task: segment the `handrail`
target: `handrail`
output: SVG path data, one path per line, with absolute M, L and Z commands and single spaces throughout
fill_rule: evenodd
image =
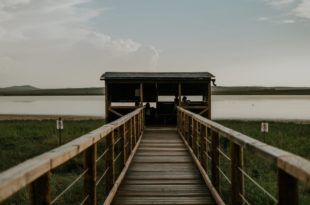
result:
M 207 144 L 210 143 L 207 136 L 211 137 L 211 168 L 212 182 L 215 188 L 219 191 L 219 171 L 217 168 L 219 165 L 219 155 L 221 154 L 219 148 L 219 136 L 225 138 L 231 142 L 231 149 L 230 153 L 231 165 L 231 175 L 232 187 L 231 196 L 232 204 L 242 204 L 244 187 L 243 176 L 245 174 L 240 171 L 243 167 L 243 151 L 246 150 L 270 162 L 278 168 L 278 204 L 296 204 L 298 200 L 298 181 L 303 182 L 308 185 L 310 185 L 310 161 L 291 153 L 266 144 L 217 123 L 185 109 L 181 107 L 178 107 L 178 131 L 187 141 L 193 151 L 207 172 L 206 165 L 206 158 L 205 154 L 207 150 Z M 200 144 L 199 149 L 196 144 L 196 143 Z
M 105 139 L 109 142 L 108 145 L 110 148 L 107 152 L 107 157 L 106 164 L 110 167 L 105 171 L 109 171 L 106 178 L 106 182 L 107 190 L 111 190 L 118 176 L 116 177 L 114 160 L 116 150 L 114 148 L 114 134 L 118 129 L 118 133 L 124 143 L 120 144 L 122 156 L 122 166 L 123 168 L 141 136 L 144 128 L 144 123 L 143 106 L 126 115 L 118 119 L 76 139 L 70 142 L 45 153 L 24 162 L 1 173 L 0 174 L 0 203 L 26 186 L 31 184 L 31 196 L 32 204 L 51 204 L 50 187 L 49 186 L 50 171 L 79 155 L 83 152 L 85 153 L 85 162 L 84 166 L 87 171 L 84 178 L 84 191 L 85 196 L 89 195 L 87 200 L 87 204 L 96 204 L 96 172 L 97 150 L 97 144 L 100 140 Z M 90 191 L 93 193 L 85 193 Z

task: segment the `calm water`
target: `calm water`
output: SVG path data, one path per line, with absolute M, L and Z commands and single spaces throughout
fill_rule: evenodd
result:
M 215 119 L 265 119 L 288 120 L 310 120 L 310 96 L 272 96 L 268 95 L 264 96 L 227 96 L 213 96 L 212 109 L 212 117 Z M 104 96 L 24 96 L 22 97 L 0 97 L 0 114 L 49 114 L 72 115 L 104 116 L 105 112 L 104 107 Z

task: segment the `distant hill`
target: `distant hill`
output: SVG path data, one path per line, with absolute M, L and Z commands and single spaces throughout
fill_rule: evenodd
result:
M 227 87 L 222 86 L 218 86 L 216 87 L 212 87 L 212 94 L 217 95 L 310 95 L 310 88 L 308 87 L 270 87 L 250 86 L 225 86 Z
M 28 91 L 32 90 L 36 90 L 40 89 L 30 85 L 23 85 L 21 86 L 14 86 L 2 88 L 0 88 L 0 91 Z
M 25 85 L 21 86 L 15 86 L 3 88 L 0 88 L 0 96 L 42 96 L 46 95 L 47 96 L 52 95 L 56 96 L 57 95 L 104 95 L 104 87 L 75 88 L 71 88 L 51 89 L 42 89 L 34 87 L 30 85 Z M 216 87 L 212 87 L 212 94 L 215 95 L 310 95 L 310 87 L 271 87 L 249 86 L 218 86 Z
M 0 88 L 0 95 L 5 96 L 41 96 L 48 95 L 46 96 L 52 95 L 56 96 L 57 95 L 104 95 L 104 89 L 101 87 L 80 88 L 71 88 L 51 89 L 42 89 L 27 85 L 25 86 L 15 86 L 4 88 Z

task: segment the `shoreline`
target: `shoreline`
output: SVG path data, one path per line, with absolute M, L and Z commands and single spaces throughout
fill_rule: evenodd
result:
M 106 119 L 102 116 L 88 116 L 70 115 L 40 115 L 22 114 L 0 114 L 0 121 L 20 120 L 56 120 L 60 117 L 64 120 L 77 120 L 75 121 L 84 120 L 102 120 Z

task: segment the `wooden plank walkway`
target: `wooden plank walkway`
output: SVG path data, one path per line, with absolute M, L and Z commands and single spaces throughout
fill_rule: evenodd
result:
M 115 197 L 112 204 L 117 205 L 140 205 L 161 204 L 165 205 L 172 204 L 192 205 L 197 204 L 215 204 L 215 203 L 210 193 L 193 161 L 182 140 L 175 129 L 153 129 L 146 129 L 137 152 Z

